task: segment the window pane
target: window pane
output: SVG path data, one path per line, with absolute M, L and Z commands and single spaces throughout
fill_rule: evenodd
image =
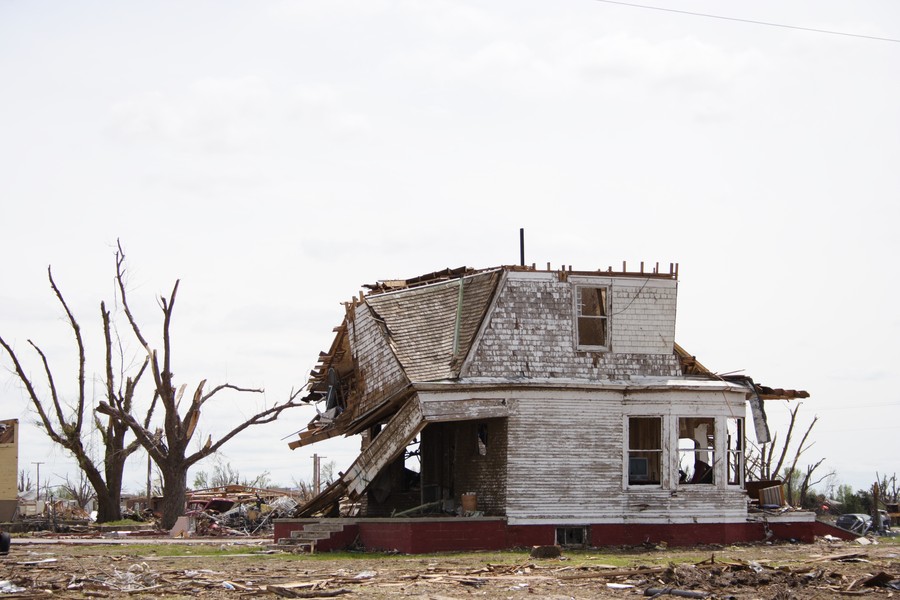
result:
M 658 485 L 661 480 L 661 417 L 630 417 L 629 422 L 628 485 Z
M 657 450 L 661 450 L 661 418 L 657 417 L 631 417 L 629 420 L 629 449 L 634 450 L 644 449 Z
M 577 299 L 577 318 L 578 344 L 585 346 L 607 346 L 608 335 L 607 310 L 607 288 L 576 287 Z
M 606 332 L 606 322 L 605 318 L 586 317 L 578 318 L 579 345 L 601 346 L 605 346 L 607 337 Z
M 580 305 L 579 316 L 588 316 L 603 317 L 607 316 L 606 304 L 607 288 L 578 288 L 580 295 Z

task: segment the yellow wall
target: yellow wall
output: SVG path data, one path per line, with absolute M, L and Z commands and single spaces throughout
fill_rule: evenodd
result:
M 17 496 L 18 452 L 18 419 L 0 421 L 0 458 L 0 500 L 15 500 Z

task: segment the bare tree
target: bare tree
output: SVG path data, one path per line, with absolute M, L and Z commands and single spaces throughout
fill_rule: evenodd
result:
M 86 509 L 89 503 L 96 497 L 96 493 L 90 483 L 86 478 L 83 472 L 79 472 L 79 478 L 72 482 L 68 476 L 65 477 L 65 483 L 57 487 L 58 495 L 63 498 L 74 500 L 81 509 Z
M 284 410 L 302 405 L 294 402 L 299 392 L 291 394 L 285 403 L 275 405 L 256 414 L 234 427 L 214 442 L 210 435 L 205 444 L 190 454 L 188 448 L 197 427 L 203 406 L 220 392 L 227 390 L 244 393 L 263 393 L 261 389 L 242 388 L 228 383 L 220 384 L 205 393 L 206 379 L 197 384 L 187 409 L 182 409 L 181 401 L 187 385 L 176 389 L 172 368 L 172 351 L 170 330 L 179 281 L 176 281 L 169 297 L 159 296 L 163 316 L 161 357 L 157 350 L 152 348 L 144 336 L 128 305 L 125 278 L 125 256 L 120 243 L 116 255 L 116 279 L 123 310 L 135 336 L 147 354 L 154 385 L 154 404 L 158 401 L 162 409 L 162 426 L 152 430 L 149 417 L 142 422 L 135 418 L 132 409 L 114 398 L 109 402 L 101 402 L 97 410 L 131 429 L 141 446 L 145 448 L 163 475 L 162 527 L 171 528 L 185 508 L 187 472 L 190 467 L 221 448 L 228 441 L 248 427 L 274 421 Z
M 47 382 L 47 393 L 39 393 L 13 348 L 0 336 L 0 344 L 12 360 L 16 374 L 23 385 L 39 418 L 38 422 L 53 442 L 61 446 L 71 454 L 95 491 L 98 501 L 98 521 L 103 522 L 121 519 L 120 501 L 123 472 L 126 458 L 139 447 L 136 441 L 125 444 L 128 427 L 119 421 L 109 418 L 104 423 L 90 412 L 85 393 L 85 348 L 81 328 L 53 278 L 51 270 L 48 266 L 48 277 L 52 290 L 63 308 L 75 339 L 78 353 L 77 384 L 77 398 L 72 405 L 62 399 L 48 358 L 38 345 L 29 339 L 29 343 L 40 359 Z M 146 368 L 146 360 L 133 377 L 125 377 L 125 389 L 115 383 L 109 313 L 101 302 L 101 313 L 106 343 L 105 392 L 109 401 L 130 409 L 135 388 Z M 101 469 L 92 458 L 87 437 L 91 427 L 97 427 L 103 443 L 103 464 Z
M 270 471 L 265 471 L 253 478 L 243 477 L 238 469 L 233 467 L 230 462 L 225 462 L 221 457 L 217 456 L 211 474 L 205 471 L 201 471 L 196 474 L 193 482 L 195 489 L 213 488 L 222 487 L 230 485 L 237 485 L 247 487 L 264 488 L 271 486 Z
M 878 481 L 881 494 L 881 500 L 885 503 L 896 503 L 900 502 L 900 486 L 898 486 L 898 481 L 896 472 L 892 476 L 880 475 L 876 472 L 876 481 Z
M 814 474 L 818 468 L 822 465 L 825 459 L 823 458 L 813 464 L 807 465 L 802 478 L 799 482 L 798 489 L 798 498 L 797 502 L 802 506 L 810 491 L 813 487 L 826 480 L 835 477 L 836 473 L 834 469 L 828 471 L 814 479 Z
M 18 483 L 17 488 L 19 493 L 29 491 L 33 488 L 33 484 L 31 480 L 30 475 L 24 470 L 20 470 L 18 477 Z
M 777 432 L 770 443 L 759 445 L 749 444 L 745 463 L 748 480 L 771 480 L 781 476 L 785 484 L 786 500 L 790 505 L 801 504 L 811 488 L 834 474 L 832 470 L 816 479 L 814 475 L 824 462 L 824 458 L 811 465 L 807 465 L 804 471 L 797 470 L 801 455 L 811 448 L 814 442 L 806 443 L 818 419 L 815 415 L 802 436 L 791 459 L 791 453 L 793 436 L 798 425 L 798 412 L 801 404 L 797 403 L 790 411 L 790 419 L 783 443 L 779 446 Z M 784 466 L 789 459 L 791 466 Z

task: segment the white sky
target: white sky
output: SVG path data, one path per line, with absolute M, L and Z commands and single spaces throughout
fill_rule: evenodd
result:
M 767 385 L 810 390 L 800 414 L 820 417 L 808 462 L 821 458 L 854 488 L 871 485 L 876 472 L 895 472 L 900 420 L 898 393 L 898 198 L 900 190 L 900 44 L 645 10 L 589 0 L 417 1 L 407 0 L 68 2 L 0 0 L 0 332 L 41 375 L 26 340 L 36 340 L 52 359 L 58 383 L 71 396 L 75 373 L 71 334 L 45 280 L 48 264 L 86 331 L 91 373 L 102 372 L 99 301 L 114 302 L 114 240 L 121 238 L 129 258 L 131 301 L 146 334 L 159 338 L 160 312 L 153 298 L 182 279 L 173 325 L 176 380 L 193 388 L 200 379 L 265 388 L 269 405 L 301 386 L 343 315 L 341 305 L 366 282 L 460 266 L 485 267 L 518 262 L 518 228 L 526 227 L 527 261 L 585 269 L 640 263 L 681 264 L 677 341 L 716 372 L 742 370 Z M 668 8 L 892 38 L 900 38 L 900 6 L 892 0 L 727 2 L 670 0 Z M 309 478 L 314 450 L 345 469 L 356 455 L 357 440 L 337 440 L 291 452 L 281 438 L 303 427 L 313 412 L 306 408 L 246 433 L 225 447 L 225 458 L 245 476 L 268 470 L 276 483 Z M 27 425 L 21 438 L 20 465 L 58 483 L 73 462 Z M 253 397 L 223 394 L 200 422 L 202 439 L 263 406 Z M 34 419 L 4 356 L 0 360 L 0 418 Z M 125 487 L 136 492 L 144 486 L 143 453 L 131 461 Z M 767 403 L 774 428 L 783 421 L 783 404 Z

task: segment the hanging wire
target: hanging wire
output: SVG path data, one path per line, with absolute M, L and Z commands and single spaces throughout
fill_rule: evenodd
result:
M 764 26 L 775 27 L 826 34 L 843 36 L 896 43 L 900 43 L 900 39 L 867 35 L 845 32 L 798 26 L 772 22 L 748 19 L 691 11 L 667 8 L 656 6 L 633 3 L 614 0 L 594 0 L 594 1 L 637 8 L 675 13 L 680 14 L 738 22 Z

